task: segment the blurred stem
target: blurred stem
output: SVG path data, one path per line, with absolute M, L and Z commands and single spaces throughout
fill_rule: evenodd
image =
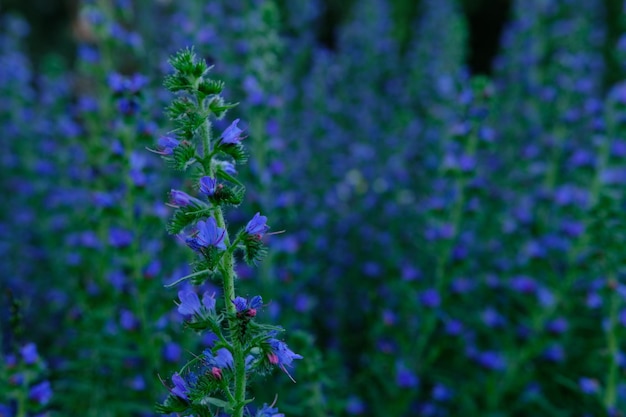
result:
M 149 281 L 143 279 L 141 249 L 138 235 L 132 240 L 129 251 L 131 274 L 131 280 L 136 286 L 136 296 L 134 297 L 135 311 L 141 321 L 140 328 L 141 340 L 138 341 L 143 358 L 147 359 L 150 371 L 153 377 L 149 379 L 149 387 L 153 386 L 156 380 L 153 375 L 158 371 L 159 361 L 156 341 L 151 326 L 152 321 L 149 316 L 146 300 L 146 293 L 148 289 L 145 284 Z M 140 220 L 135 218 L 136 187 L 131 177 L 130 156 L 133 150 L 133 137 L 132 124 L 125 122 L 120 135 L 126 157 L 124 178 L 126 193 L 122 210 L 125 227 L 131 230 L 143 230 Z
M 440 295 L 444 290 L 449 282 L 447 269 L 453 248 L 458 236 L 463 217 L 467 197 L 466 193 L 468 178 L 465 173 L 456 179 L 456 185 L 457 197 L 451 212 L 449 219 L 453 232 L 451 238 L 443 244 L 443 248 L 438 255 L 435 271 L 435 288 Z M 426 316 L 425 319 L 424 329 L 418 342 L 417 357 L 422 359 L 426 348 L 436 328 L 437 321 L 437 317 L 434 313 Z M 473 157 L 476 153 L 478 146 L 478 135 L 475 127 L 470 134 L 464 150 L 468 156 Z M 428 356 L 429 359 L 423 361 L 423 365 L 427 365 L 435 356 Z
M 568 255 L 568 269 L 565 275 L 561 291 L 554 294 L 554 303 L 549 307 L 543 309 L 533 318 L 534 330 L 540 330 L 544 323 L 557 312 L 568 298 L 568 293 L 579 271 L 574 264 L 581 250 L 589 246 L 589 236 L 585 230 L 576 240 Z M 597 155 L 596 168 L 590 187 L 590 196 L 589 209 L 593 209 L 598 201 L 602 186 L 602 175 L 608 163 L 611 145 L 611 138 L 616 135 L 615 119 L 610 107 L 605 116 L 607 131 L 606 138 L 601 144 Z M 524 365 L 542 350 L 542 338 L 536 338 L 530 343 L 525 345 L 518 357 L 507 370 L 502 386 L 506 387 L 516 377 L 518 369 Z M 607 377 L 607 390 L 605 403 L 609 395 L 608 381 L 613 378 L 610 373 Z M 609 336 L 610 330 L 607 334 L 607 341 L 610 349 L 610 342 L 609 337 L 615 337 L 615 335 Z M 615 302 L 611 300 L 612 308 Z
M 606 340 L 609 353 L 609 367 L 605 386 L 604 404 L 607 410 L 614 408 L 617 400 L 618 368 L 617 360 L 619 352 L 619 345 L 616 333 L 619 309 L 619 296 L 617 289 L 611 288 L 612 293 L 609 302 L 609 320 L 608 327 L 606 331 Z M 611 275 L 608 280 L 609 284 L 618 282 Z
M 25 377 L 21 389 L 18 390 L 17 399 L 17 412 L 16 417 L 27 417 L 26 401 L 27 399 L 25 394 L 28 389 L 27 383 L 28 382 Z

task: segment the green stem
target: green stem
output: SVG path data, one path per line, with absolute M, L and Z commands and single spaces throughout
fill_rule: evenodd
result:
M 236 315 L 237 313 L 236 308 L 233 302 L 235 298 L 235 282 L 234 259 L 232 247 L 223 212 L 221 207 L 216 207 L 214 213 L 216 222 L 218 227 L 224 229 L 224 242 L 229 249 L 223 255 L 220 261 L 220 269 L 223 275 L 223 286 L 225 307 L 229 318 L 229 327 L 231 331 L 238 326 Z M 234 333 L 230 334 L 234 366 L 234 386 L 235 384 L 233 403 L 233 417 L 243 417 L 245 401 L 246 379 L 244 348 Z M 212 154 L 210 131 L 210 121 L 207 119 L 200 128 L 200 134 L 203 147 L 203 154 L 208 156 Z M 204 167 L 211 177 L 215 177 L 215 169 L 210 158 L 206 158 Z
M 27 415 L 26 402 L 26 395 L 25 393 L 28 389 L 27 385 L 27 381 L 24 381 L 22 388 L 19 390 L 17 398 L 17 412 L 16 417 L 26 417 Z

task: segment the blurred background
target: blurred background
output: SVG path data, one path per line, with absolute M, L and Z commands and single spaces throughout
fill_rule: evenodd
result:
M 213 76 L 226 82 L 225 99 L 241 103 L 214 126 L 218 132 L 239 117 L 246 130 L 250 161 L 237 175 L 247 186 L 246 202 L 228 215 L 234 231 L 260 210 L 278 235 L 268 236 L 269 257 L 256 268 L 239 267 L 239 292 L 244 296 L 262 295 L 265 303 L 259 319 L 284 326 L 288 346 L 305 357 L 291 369 L 296 385 L 283 372 L 250 383 L 258 405 L 278 398 L 278 408 L 288 416 L 623 416 L 626 405 L 625 195 L 626 171 L 626 5 L 618 0 L 370 0 L 88 1 L 0 0 L 0 186 L 4 199 L 0 209 L 1 333 L 0 416 L 153 416 L 154 404 L 168 394 L 158 377 L 166 380 L 209 341 L 182 327 L 175 303 L 177 289 L 162 286 L 190 272 L 191 253 L 164 230 L 171 209 L 166 206 L 168 190 L 192 187 L 148 150 L 172 128 L 163 112 L 172 97 L 162 86 L 170 55 L 189 45 L 212 66 Z M 206 282 L 199 291 L 219 292 L 218 286 Z

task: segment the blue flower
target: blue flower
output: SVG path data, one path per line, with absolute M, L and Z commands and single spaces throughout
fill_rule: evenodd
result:
M 407 368 L 401 361 L 396 364 L 396 383 L 398 387 L 403 388 L 412 388 L 417 387 L 419 383 L 419 379 L 416 374 Z
M 178 373 L 174 373 L 172 377 L 172 381 L 174 384 L 174 388 L 170 389 L 172 393 L 182 399 L 188 400 L 188 395 L 189 390 L 188 386 L 186 382 Z
M 115 72 L 110 74 L 107 78 L 107 82 L 110 89 L 115 93 L 122 93 L 126 86 L 126 79 L 120 74 Z
M 113 246 L 117 248 L 128 246 L 132 243 L 134 237 L 132 231 L 116 227 L 112 227 L 109 231 L 109 243 Z
M 221 136 L 221 143 L 226 144 L 237 144 L 246 137 L 240 135 L 244 132 L 237 125 L 240 119 L 235 119 L 228 128 L 225 129 Z
M 206 359 L 207 364 L 210 366 L 216 367 L 220 369 L 233 368 L 233 358 L 232 354 L 228 349 L 224 348 L 219 348 L 215 354 L 209 349 L 204 350 L 203 353 Z
M 29 343 L 25 345 L 20 349 L 20 352 L 26 364 L 32 364 L 36 363 L 39 357 L 38 354 L 36 345 L 33 343 Z
M 252 317 L 256 316 L 257 309 L 263 305 L 262 296 L 255 296 L 249 301 L 242 297 L 237 297 L 232 301 L 235 306 L 237 313 Z
M 205 176 L 200 179 L 200 192 L 210 197 L 214 195 L 216 191 L 217 185 L 217 180 L 208 176 Z
M 266 223 L 268 218 L 265 216 L 261 216 L 258 211 L 253 218 L 247 224 L 245 230 L 247 234 L 262 236 L 269 228 Z
M 598 392 L 599 392 L 600 386 L 599 382 L 595 379 L 583 377 L 579 379 L 579 386 L 583 393 L 588 394 L 594 394 Z
M 215 307 L 215 299 L 207 293 L 205 292 L 202 299 L 202 304 L 201 304 L 197 294 L 190 290 L 182 290 L 178 292 L 178 296 L 181 302 L 178 306 L 178 311 L 181 315 L 188 316 L 202 313 L 202 305 L 207 311 L 212 312 Z
M 506 360 L 503 355 L 498 352 L 494 351 L 485 351 L 479 353 L 476 357 L 476 361 L 483 367 L 489 370 L 501 371 L 506 368 Z
M 439 306 L 441 302 L 441 299 L 437 290 L 433 288 L 426 289 L 421 295 L 420 298 L 421 303 L 426 307 L 430 308 L 434 308 Z
M 291 375 L 286 370 L 285 366 L 291 366 L 294 359 L 302 359 L 302 356 L 291 351 L 285 343 L 276 339 L 272 338 L 268 340 L 271 350 L 268 354 L 268 359 L 270 363 L 279 366 L 291 379 Z
M 200 252 L 202 248 L 213 246 L 221 250 L 225 250 L 226 246 L 224 240 L 225 234 L 225 230 L 217 226 L 216 220 L 211 216 L 207 221 L 198 221 L 197 226 L 197 234 L 192 238 L 187 239 L 187 244 L 193 249 Z
M 29 398 L 34 401 L 42 405 L 46 405 L 50 400 L 52 396 L 52 391 L 51 386 L 49 381 L 44 381 L 30 388 L 29 393 Z
M 182 348 L 177 343 L 173 342 L 167 342 L 163 348 L 163 356 L 166 361 L 174 363 L 178 362 L 180 360 L 182 353 Z
M 271 405 L 264 404 L 263 407 L 258 410 L 255 416 L 256 417 L 284 417 L 284 414 L 278 412 L 278 408 L 276 408 Z
M 14 415 L 12 411 L 8 406 L 4 404 L 0 404 L 0 417 L 11 417 Z

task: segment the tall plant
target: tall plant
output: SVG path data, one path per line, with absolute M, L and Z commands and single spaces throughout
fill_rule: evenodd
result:
M 161 137 L 156 150 L 172 168 L 185 172 L 193 185 L 191 194 L 180 190 L 171 190 L 170 205 L 176 208 L 167 227 L 169 232 L 178 236 L 197 254 L 192 273 L 178 280 L 170 286 L 188 281 L 197 286 L 209 280 L 222 282 L 223 304 L 207 291 L 200 298 L 193 288 L 181 289 L 178 294 L 179 299 L 178 310 L 185 318 L 185 326 L 205 335 L 208 345 L 204 351 L 190 360 L 182 369 L 171 377 L 170 393 L 163 403 L 157 406 L 157 411 L 164 413 L 181 413 L 190 412 L 198 416 L 213 416 L 219 410 L 236 417 L 242 417 L 246 411 L 251 414 L 246 405 L 251 402 L 247 395 L 248 380 L 254 375 L 264 375 L 277 366 L 286 372 L 293 360 L 303 358 L 290 350 L 284 342 L 278 339 L 281 327 L 258 323 L 256 319 L 258 309 L 264 306 L 260 295 L 247 299 L 236 295 L 236 263 L 240 258 L 249 264 L 254 264 L 262 259 L 266 252 L 262 239 L 269 229 L 266 217 L 258 213 L 233 236 L 229 232 L 224 213 L 225 208 L 238 206 L 243 200 L 245 188 L 237 178 L 235 166 L 246 162 L 247 154 L 241 142 L 245 137 L 237 119 L 217 137 L 212 134 L 212 120 L 221 118 L 236 104 L 227 103 L 221 95 L 223 82 L 207 78 L 210 69 L 204 61 L 197 59 L 192 49 L 184 49 L 169 60 L 175 72 L 165 78 L 165 87 L 177 96 L 166 110 L 175 126 L 171 136 Z M 276 415 L 277 411 L 272 405 L 265 405 L 256 411 L 259 416 Z

